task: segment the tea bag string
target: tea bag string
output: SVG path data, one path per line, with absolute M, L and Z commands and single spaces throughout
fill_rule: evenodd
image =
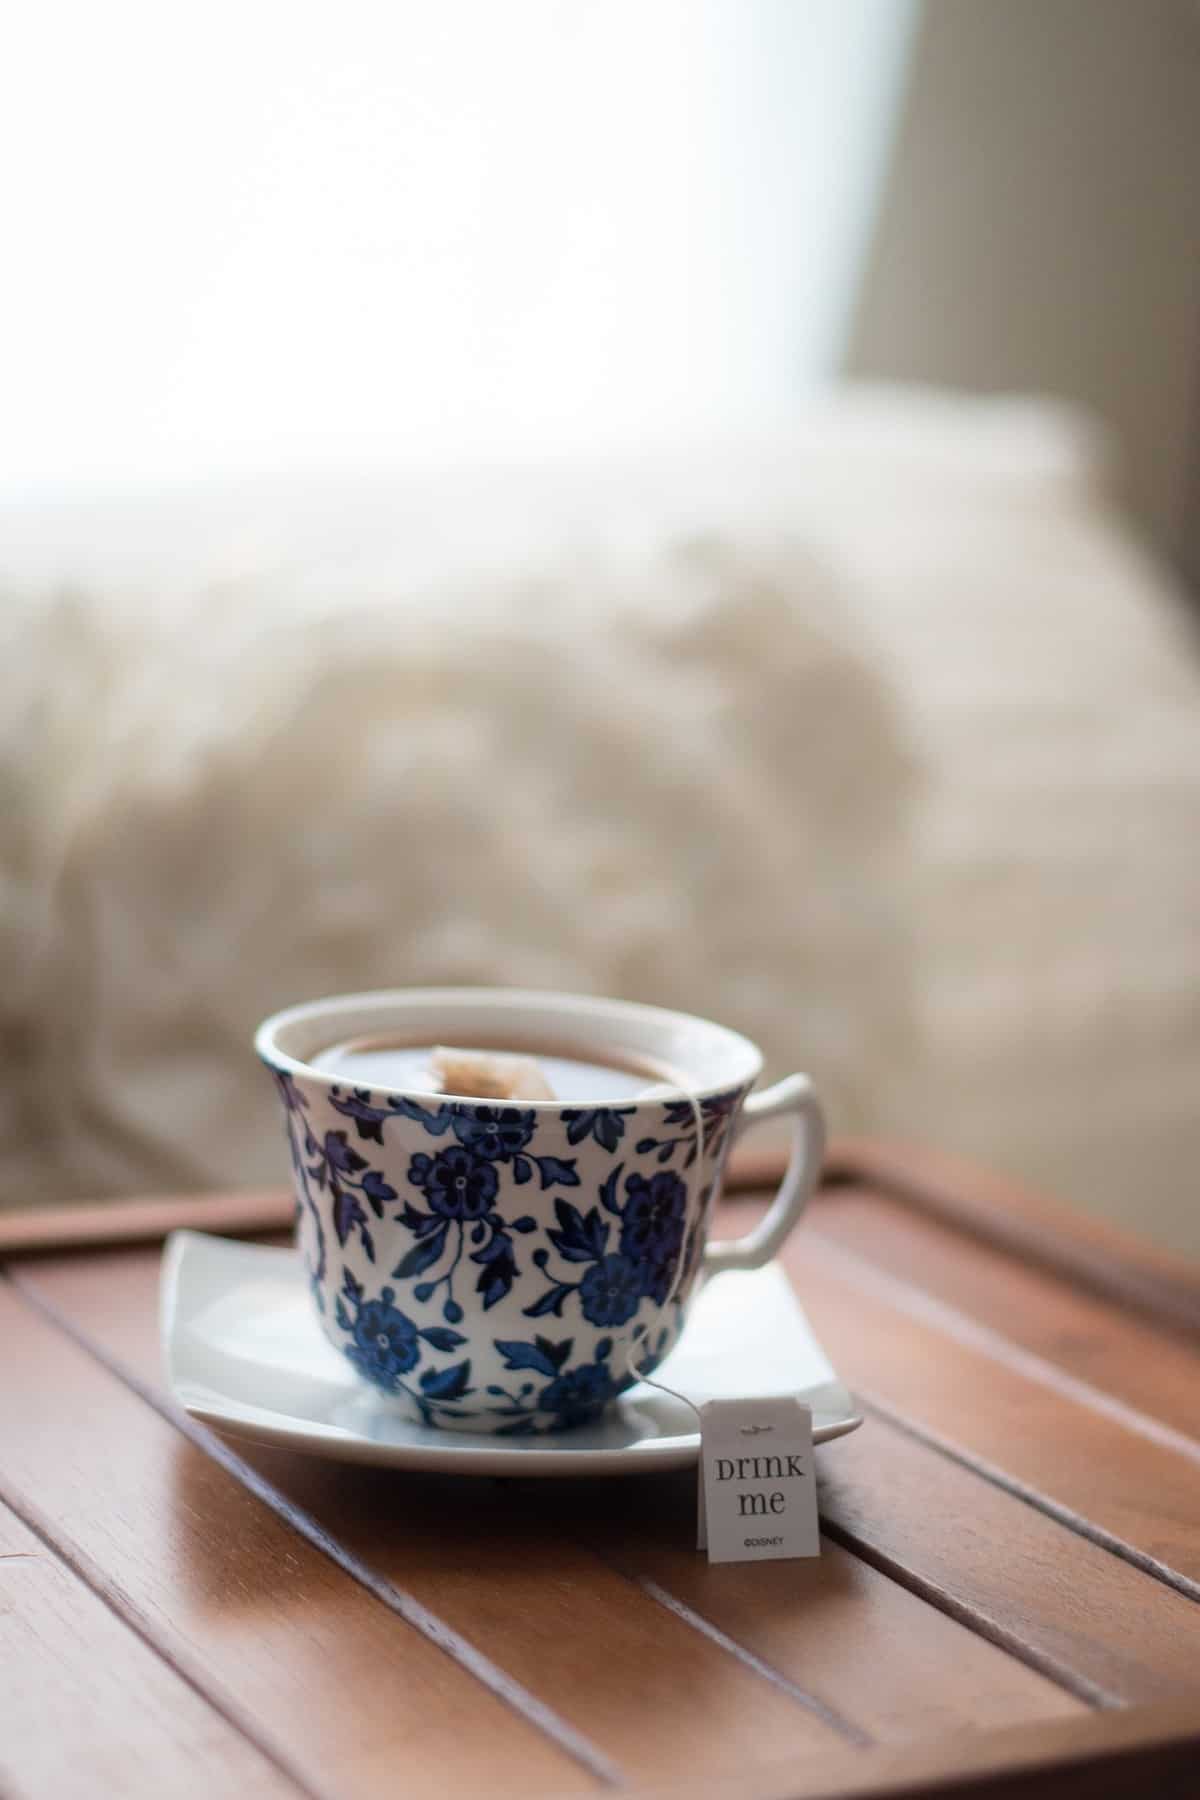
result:
M 702 1110 L 695 1091 L 689 1086 L 676 1082 L 676 1092 L 690 1107 L 696 1135 L 694 1160 L 684 1172 L 686 1200 L 685 1221 L 692 1218 L 698 1231 L 700 1222 L 693 1206 L 697 1178 L 703 1184 L 705 1147 Z M 638 1340 L 631 1340 L 625 1351 L 626 1369 L 634 1378 L 685 1403 L 700 1417 L 700 1408 L 685 1395 L 657 1380 L 637 1367 L 635 1361 L 639 1346 Z M 662 1307 L 664 1314 L 674 1304 L 684 1273 L 688 1257 L 686 1223 L 671 1284 Z

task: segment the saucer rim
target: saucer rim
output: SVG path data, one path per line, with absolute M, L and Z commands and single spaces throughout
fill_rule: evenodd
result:
M 178 1363 L 180 1277 L 186 1260 L 215 1246 L 240 1250 L 248 1262 L 263 1254 L 277 1258 L 283 1246 L 258 1244 L 186 1228 L 173 1232 L 165 1244 L 160 1277 L 160 1331 L 165 1378 L 172 1397 L 190 1418 L 234 1441 L 301 1452 L 327 1461 L 483 1477 L 512 1476 L 567 1478 L 658 1472 L 694 1467 L 699 1457 L 700 1432 L 650 1438 L 622 1446 L 582 1448 L 562 1438 L 541 1440 L 496 1438 L 480 1433 L 440 1431 L 435 1442 L 423 1437 L 410 1443 L 371 1438 L 345 1427 L 308 1421 L 264 1407 L 251 1409 L 181 1373 Z M 864 1420 L 850 1391 L 836 1378 L 803 1392 L 833 1389 L 838 1397 L 832 1416 L 814 1417 L 813 1442 L 820 1446 L 857 1430 Z M 424 1429 L 412 1421 L 397 1421 L 417 1432 Z M 618 1412 L 630 1397 L 622 1396 L 614 1405 Z

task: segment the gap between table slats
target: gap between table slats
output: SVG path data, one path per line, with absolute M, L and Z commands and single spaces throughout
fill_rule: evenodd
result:
M 879 1419 L 886 1419 L 907 1435 L 962 1467 L 968 1472 L 1042 1514 L 1087 1541 L 1176 1592 L 1194 1604 L 1200 1601 L 1200 1585 L 1066 1506 L 1036 1488 L 1018 1480 L 1003 1469 L 911 1419 L 879 1399 L 860 1389 L 857 1396 L 866 1411 Z
M 1194 1441 L 1200 1428 L 1197 1377 L 1200 1366 L 1200 1345 L 1173 1327 L 1064 1283 L 1061 1277 L 1005 1248 L 988 1245 L 947 1227 L 875 1190 L 846 1186 L 817 1198 L 810 1219 L 817 1232 L 924 1293 L 942 1301 L 976 1324 L 989 1328 L 1133 1411 Z
M 500 1722 L 511 1717 L 514 1736 L 503 1748 L 521 1760 L 521 1794 L 564 1787 L 564 1771 L 577 1767 L 583 1784 L 619 1785 L 623 1776 L 603 1753 L 531 1697 L 533 1717 L 529 1718 L 520 1687 L 467 1646 L 469 1668 L 456 1655 L 457 1639 L 431 1622 L 444 1658 L 414 1664 L 401 1700 L 385 1703 L 392 1678 L 375 1679 L 387 1649 L 375 1618 L 406 1624 L 389 1603 L 377 1609 L 378 1596 L 268 1494 L 259 1495 L 229 1463 L 237 1460 L 189 1422 L 167 1416 L 91 1346 L 10 1281 L 0 1280 L 0 1305 L 22 1309 L 36 1328 L 68 1353 L 58 1378 L 79 1383 L 86 1369 L 95 1375 L 85 1386 L 107 1450 L 112 1430 L 129 1431 L 134 1407 L 152 1425 L 135 1440 L 135 1463 L 153 1483 L 146 1503 L 160 1516 L 164 1499 L 172 1510 L 178 1503 L 159 1484 L 165 1450 L 184 1443 L 206 1471 L 192 1504 L 205 1509 L 218 1503 L 238 1538 L 274 1560 L 268 1565 L 289 1582 L 276 1599 L 257 1582 L 258 1562 L 242 1573 L 234 1553 L 226 1575 L 216 1562 L 184 1567 L 164 1558 L 161 1526 L 150 1534 L 146 1558 L 136 1547 L 138 1530 L 120 1483 L 106 1482 L 110 1502 L 125 1509 L 111 1528 L 102 1507 L 76 1518 L 73 1507 L 79 1476 L 66 1462 L 57 1478 L 58 1504 L 51 1537 L 77 1551 L 84 1540 L 105 1556 L 112 1541 L 113 1563 L 150 1638 L 196 1652 L 197 1679 L 206 1692 L 235 1690 L 249 1707 L 251 1693 L 258 1696 L 256 1741 L 288 1745 L 296 1734 L 289 1723 L 284 1675 L 314 1678 L 317 1666 L 350 1682 L 345 1705 L 320 1685 L 313 1688 L 319 1711 L 333 1709 L 333 1718 L 299 1734 L 307 1745 L 306 1756 L 325 1771 L 325 1792 L 363 1793 L 361 1762 L 375 1756 L 385 1725 L 394 1719 L 402 1745 L 417 1729 L 428 1789 L 410 1760 L 409 1785 L 431 1794 L 446 1778 L 449 1744 L 472 1741 L 454 1721 L 472 1718 L 476 1733 L 498 1743 Z M 222 1608 L 194 1607 L 185 1583 L 212 1579 L 231 1597 L 264 1608 L 262 1636 L 239 1637 L 236 1616 L 225 1627 Z M 16 1432 L 9 1430 L 4 1461 L 9 1489 L 15 1476 Z M 22 1461 L 27 1474 L 39 1468 L 37 1440 L 26 1437 Z M 202 1511 L 192 1532 L 201 1555 L 211 1534 Z M 468 1781 L 488 1765 L 472 1752 L 458 1774 Z M 438 1709 L 421 1715 L 409 1693 Z M 568 1754 L 561 1739 L 581 1747 L 583 1759 Z M 504 1780 L 498 1790 L 515 1795 L 512 1779 Z M 414 1628 L 413 1646 L 431 1640 Z M 44 1370 L 49 1342 L 37 1352 Z M 78 1373 L 70 1372 L 70 1358 L 79 1359 Z M 111 1405 L 102 1384 L 111 1384 Z M 280 1538 L 296 1550 L 283 1551 Z M 343 1712 L 352 1730 L 342 1729 Z
M 965 1449 L 948 1438 L 934 1435 L 927 1428 L 903 1414 L 903 1427 L 923 1440 L 930 1451 L 960 1463 L 965 1467 L 970 1467 L 975 1474 L 980 1474 L 984 1480 L 991 1480 L 994 1474 L 999 1474 L 1000 1482 L 1013 1497 L 1027 1504 L 1032 1495 L 1021 1488 L 1006 1471 L 996 1471 L 985 1460 L 969 1449 Z M 969 1347 L 977 1354 L 995 1358 L 996 1343 L 985 1337 L 973 1336 Z M 1021 1366 L 1016 1371 L 1023 1381 L 1043 1381 L 1043 1370 L 1034 1363 Z M 59 1325 L 67 1330 L 93 1354 L 105 1361 L 103 1352 L 98 1352 L 91 1340 L 73 1332 L 66 1318 L 59 1319 Z M 921 1321 L 925 1326 L 937 1332 L 945 1332 L 946 1323 L 945 1312 L 939 1316 L 925 1316 Z M 1078 1406 L 1085 1403 L 1086 1395 L 1080 1391 L 1069 1391 L 1069 1393 L 1060 1393 L 1060 1398 L 1072 1406 Z M 1120 1415 L 1115 1416 L 1108 1412 L 1108 1422 L 1126 1428 L 1126 1420 Z M 1071 1517 L 1064 1517 L 1060 1521 L 1074 1530 L 1076 1518 L 1073 1513 Z M 128 1379 L 118 1364 L 105 1364 L 121 1375 L 121 1380 Z M 889 1409 L 892 1403 L 884 1399 L 877 1403 L 884 1409 Z M 1159 1442 L 1158 1449 L 1171 1449 L 1169 1442 Z M 896 1295 L 892 1291 L 891 1298 L 892 1305 L 896 1305 Z M 891 1408 L 893 1417 L 901 1417 L 900 1413 L 896 1413 L 896 1409 Z M 966 1319 L 965 1324 L 972 1328 L 973 1321 Z M 1044 1496 L 1033 1495 L 1033 1503 Z M 1046 1500 L 1049 1505 L 1059 1505 L 1054 1501 Z M 837 1449 L 833 1449 L 832 1455 L 837 1457 Z M 155 1400 L 149 1398 L 149 1404 L 155 1404 Z M 837 1346 L 835 1346 L 835 1355 L 837 1355 Z M 148 1400 L 148 1395 L 141 1396 Z M 872 1272 L 878 1275 L 878 1270 Z M 175 1425 L 176 1419 L 171 1420 Z M 1105 1407 L 1098 1410 L 1105 1411 Z M 1001 1338 L 999 1343 L 1004 1343 Z M 950 1336 L 954 1337 L 954 1331 Z
M 14 1286 L 32 1304 L 166 1420 L 217 1461 L 288 1522 L 374 1594 L 446 1649 L 464 1641 L 411 1595 L 405 1594 L 329 1533 L 307 1509 L 296 1504 L 246 1459 L 155 1392 L 123 1358 L 112 1355 L 103 1344 L 71 1322 L 43 1293 L 10 1271 Z M 870 1736 L 823 1701 L 743 1647 L 660 1588 L 633 1581 L 634 1585 L 693 1633 L 714 1646 L 854 1748 L 871 1743 Z M 609 1784 L 619 1783 L 623 1777 L 607 1759 L 601 1766 Z M 476 1653 L 466 1644 L 467 1656 L 459 1656 L 474 1673 L 481 1673 Z M 545 1718 L 544 1729 L 554 1731 L 556 1717 L 543 1708 L 537 1722 Z M 521 1709 L 542 1704 L 529 1695 Z
M 37 1526 L 0 1501 L 0 1665 L 5 1675 L 0 1695 L 5 1714 L 0 1736 L 0 1777 L 14 1779 L 25 1794 L 119 1792 L 133 1800 L 160 1800 L 164 1768 L 169 1768 L 171 1792 L 182 1800 L 204 1800 L 217 1782 L 230 1791 L 247 1791 L 276 1800 L 318 1792 L 266 1752 L 229 1708 L 223 1708 L 123 1614 L 112 1595 L 100 1596 Z M 71 1736 L 83 1723 L 87 1735 Z
M 939 1331 L 961 1345 L 990 1357 L 1018 1374 L 1055 1390 L 1060 1396 L 1103 1415 L 1116 1424 L 1200 1466 L 1200 1438 L 1169 1425 L 1071 1373 L 1056 1362 L 1030 1350 L 994 1328 L 973 1319 L 908 1278 L 899 1278 L 856 1249 L 852 1249 L 825 1230 L 809 1234 L 818 1238 L 834 1256 L 841 1257 L 857 1282 L 870 1286 L 911 1317 Z M 1200 1377 L 1200 1357 L 1195 1358 L 1196 1373 Z
M 800 1769 L 784 1765 L 752 1767 L 735 1779 L 720 1778 L 641 1791 L 637 1800 L 929 1800 L 945 1792 L 987 1800 L 1162 1800 L 1195 1800 L 1200 1738 L 1194 1706 L 1174 1704 L 1037 1725 L 949 1736 L 938 1743 L 894 1747 L 868 1761 L 842 1753 Z
M 1087 1678 L 1076 1679 L 1071 1669 L 1064 1669 L 1062 1664 L 1044 1657 L 1039 1652 L 1034 1651 L 1029 1658 L 1029 1665 L 1041 1670 L 1053 1678 L 1059 1679 L 1077 1693 L 1094 1699 L 1105 1696 L 1107 1690 L 1096 1683 L 1090 1683 Z M 1003 1643 L 1015 1654 L 1024 1654 L 1024 1646 L 1003 1634 L 993 1634 L 993 1642 Z M 938 1454 L 955 1454 L 955 1445 L 946 1444 L 943 1440 L 929 1440 Z M 980 1615 L 969 1615 L 963 1614 L 964 1618 L 970 1618 L 971 1623 L 985 1629 Z M 936 1591 L 928 1587 L 922 1590 L 924 1596 L 936 1601 Z M 996 1345 L 987 1345 L 988 1350 L 995 1350 Z M 833 1456 L 837 1456 L 837 1451 L 833 1451 Z M 991 1624 L 986 1629 L 991 1632 Z M 1024 1493 L 1020 1498 L 1025 1498 Z M 915 1588 L 911 1591 L 919 1591 Z
M 428 1608 L 351 1555 L 314 1520 L 297 1507 L 213 1433 L 186 1416 L 63 1315 L 42 1296 L 5 1270 L 11 1286 L 53 1326 L 99 1363 L 157 1415 L 222 1468 L 308 1542 L 413 1629 L 443 1652 L 522 1718 L 557 1745 L 590 1774 L 607 1787 L 625 1785 L 620 1769 L 601 1751 Z
M 944 1661 L 942 1684 L 973 1683 L 972 1712 L 959 1715 L 964 1722 L 978 1711 L 980 1723 L 997 1723 L 1023 1715 L 1042 1716 L 1059 1709 L 1049 1698 L 1056 1688 L 1072 1694 L 1072 1684 L 1059 1684 L 1043 1670 L 1027 1670 L 1019 1656 L 1010 1659 L 1006 1646 L 996 1647 L 974 1639 L 963 1625 L 933 1627 L 940 1612 L 862 1563 L 863 1576 L 896 1596 L 883 1606 L 888 1594 L 862 1596 L 862 1612 L 881 1624 L 881 1605 L 893 1632 L 900 1632 L 916 1651 L 912 1689 L 903 1709 L 920 1719 L 924 1699 L 915 1671 L 939 1649 Z M 626 1566 L 626 1559 L 606 1557 L 611 1567 L 662 1605 L 668 1595 L 676 1617 L 773 1685 L 849 1741 L 858 1742 L 874 1733 L 874 1725 L 864 1733 L 858 1721 L 847 1716 L 836 1695 L 814 1693 L 810 1684 L 741 1638 L 746 1614 L 726 1624 L 719 1603 L 714 1616 L 707 1594 L 700 1604 L 692 1593 L 673 1591 L 672 1577 L 647 1559 L 635 1570 Z M 108 1339 L 114 1334 L 120 1349 L 112 1364 L 118 1371 L 130 1365 L 130 1356 L 142 1367 L 149 1351 L 147 1302 L 152 1309 L 152 1261 L 148 1254 L 129 1253 L 119 1259 L 127 1280 L 115 1288 L 110 1280 L 112 1331 L 99 1322 Z M 36 1287 L 49 1282 L 61 1306 L 77 1316 L 89 1282 L 89 1265 L 78 1259 L 56 1267 L 44 1263 L 29 1271 Z M 781 1575 L 761 1566 L 749 1572 L 725 1569 L 715 1597 L 735 1596 L 748 1579 L 767 1577 L 778 1590 Z M 324 1466 L 309 1463 L 304 1511 L 324 1510 L 319 1470 Z M 887 1657 L 892 1638 L 878 1637 L 872 1646 L 869 1630 L 858 1649 L 872 1658 Z M 824 1563 L 831 1580 L 839 1557 L 855 1560 L 852 1554 L 830 1546 Z M 581 1504 L 581 1484 L 573 1484 L 572 1510 Z M 337 1530 L 343 1536 L 351 1526 L 348 1513 L 342 1517 Z M 285 1474 L 294 1494 L 297 1472 L 290 1468 Z M 594 1553 L 596 1541 L 588 1536 L 581 1541 Z M 688 1564 L 698 1562 L 693 1552 L 687 1552 Z M 948 1703 L 943 1701 L 941 1717 L 945 1719 Z M 678 1519 L 674 1520 L 672 1535 L 678 1534 Z M 271 1453 L 263 1453 L 269 1469 Z M 895 1719 L 889 1729 L 896 1736 Z M 410 1529 L 418 1522 L 409 1516 Z M 1043 1693 L 1037 1683 L 1048 1683 Z
M 789 1247 L 784 1258 L 839 1369 L 876 1409 L 1021 1499 L 1193 1598 L 1200 1598 L 1200 1549 L 1190 1525 L 1200 1513 L 1200 1456 L 1195 1442 L 1047 1362 L 827 1237 L 810 1228 L 801 1246 Z M 1129 1527 L 1136 1518 L 1143 1533 L 1154 1530 L 1165 1495 L 1174 1509 L 1161 1522 L 1176 1527 L 1184 1568 L 1141 1543 Z M 1100 1470 L 1105 1487 L 1088 1513 L 1069 1493 L 1090 1485 Z M 858 1330 L 852 1334 L 837 1327 L 839 1309 L 858 1313 Z M 1128 1464 L 1144 1464 L 1144 1477 L 1132 1484 Z M 973 1388 L 972 1405 L 963 1400 L 969 1385 Z
M 83 1332 L 48 1299 L 18 1276 L 17 1284 L 28 1300 L 162 1417 L 230 1471 L 255 1494 L 395 1611 L 403 1606 L 402 1616 L 423 1625 L 427 1633 L 446 1648 L 446 1639 L 461 1658 L 464 1646 L 471 1671 L 488 1678 L 479 1653 L 440 1618 L 432 1628 L 433 1613 L 418 1599 L 403 1590 L 322 1525 L 310 1508 L 300 1505 L 248 1461 L 163 1401 L 120 1357 L 115 1357 L 88 1332 Z M 787 1709 L 796 1719 L 806 1715 L 824 1731 L 852 1742 L 859 1741 L 850 1728 L 840 1731 L 834 1716 L 819 1700 L 803 1694 L 783 1676 L 771 1684 L 752 1658 L 741 1658 L 740 1681 L 751 1675 L 763 1691 L 762 1722 L 766 1722 L 765 1695 L 772 1695 L 773 1703 L 786 1697 Z M 562 1717 L 534 1699 L 528 1690 L 506 1675 L 506 1690 L 524 1696 L 522 1712 L 534 1706 L 543 1708 L 536 1719 L 552 1732 Z M 716 1644 L 716 1640 L 699 1632 L 677 1613 L 673 1620 L 697 1643 Z M 824 1746 L 800 1741 L 798 1736 L 795 1750 L 810 1755 Z M 614 1763 L 604 1764 L 610 1780 L 620 1779 Z M 615 1573 L 596 1560 L 597 1572 Z M 573 1742 L 593 1743 L 574 1734 Z M 360 1482 L 369 1479 L 369 1471 L 361 1471 Z
M 870 1429 L 825 1460 L 818 1471 L 824 1529 L 932 1601 L 969 1618 L 974 1628 L 1072 1681 L 1123 1703 L 1153 1703 L 1197 1693 L 1195 1670 L 1200 1666 L 1200 1613 L 1194 1602 L 1035 1509 L 1006 1487 L 982 1483 L 973 1468 L 877 1414 Z M 874 1457 L 886 1462 L 887 1489 L 871 1481 Z
M 55 1532 L 52 1523 L 25 1499 L 10 1490 L 0 1473 L 0 1502 L 77 1581 L 154 1655 L 166 1669 L 204 1703 L 298 1791 L 312 1800 L 333 1800 L 314 1785 L 304 1771 L 256 1732 L 254 1721 L 244 1714 L 230 1695 L 213 1692 L 199 1672 L 189 1666 L 185 1658 L 155 1639 L 140 1617 L 98 1567 L 74 1544 Z
M 964 1242 L 1007 1255 L 1020 1265 L 1035 1267 L 1079 1292 L 1084 1292 L 1196 1345 L 1200 1344 L 1200 1263 L 1138 1237 L 1111 1222 L 1034 1192 L 1020 1183 L 938 1149 L 874 1140 L 834 1139 L 826 1160 L 824 1192 L 835 1195 L 840 1187 L 865 1188 L 883 1196 L 908 1217 L 922 1217 Z M 775 1185 L 777 1175 L 763 1184 Z

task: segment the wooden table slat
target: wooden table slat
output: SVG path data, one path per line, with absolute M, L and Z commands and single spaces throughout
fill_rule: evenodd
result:
M 242 1445 L 237 1454 L 380 1582 L 400 1588 L 503 1669 L 514 1685 L 527 1687 L 627 1779 L 656 1780 L 691 1769 L 700 1774 L 769 1751 L 815 1754 L 840 1741 L 830 1719 L 744 1667 L 544 1517 L 538 1506 L 518 1503 L 505 1489 L 412 1477 L 399 1484 L 390 1471 L 346 1468 L 314 1459 Z M 140 1379 L 157 1379 L 158 1348 L 153 1316 L 158 1260 L 151 1252 L 105 1258 L 102 1315 L 88 1306 L 98 1293 L 94 1265 L 79 1265 L 83 1285 L 71 1293 L 62 1284 L 62 1265 L 42 1265 L 19 1274 L 21 1286 L 64 1308 L 83 1331 L 95 1331 L 104 1349 L 128 1360 Z
M 384 1575 L 400 1573 L 411 1587 L 422 1567 L 439 1582 L 440 1610 L 449 1617 L 447 1598 L 460 1580 L 466 1612 L 479 1604 L 478 1574 L 498 1552 L 478 1543 L 460 1577 L 446 1568 L 446 1538 L 471 1535 L 482 1492 L 502 1560 L 514 1545 L 531 1559 L 547 1539 L 582 1536 L 634 1580 L 676 1598 L 810 1695 L 821 1715 L 839 1717 L 874 1741 L 891 1741 L 958 1724 L 992 1725 L 1020 1717 L 1056 1717 L 1078 1709 L 1070 1695 L 892 1581 L 834 1547 L 821 1562 L 711 1567 L 691 1548 L 695 1477 L 623 1484 L 629 1500 L 613 1510 L 611 1482 L 573 1484 L 566 1498 L 557 1483 L 481 1484 L 342 1468 L 311 1459 L 241 1447 L 243 1453 L 305 1511 L 337 1529 L 342 1541 Z M 141 1380 L 155 1380 L 158 1354 L 153 1308 L 158 1259 L 144 1251 L 105 1258 L 105 1280 L 95 1282 L 96 1261 L 83 1255 L 25 1269 L 18 1278 L 88 1329 Z M 598 1577 L 594 1565 L 575 1563 L 579 1579 L 594 1583 L 635 1616 L 641 1597 Z M 380 1516 L 389 1505 L 400 1508 L 404 1541 L 389 1544 L 380 1533 Z M 630 1532 L 630 1504 L 639 1507 L 636 1533 Z M 903 1659 L 892 1654 L 898 1637 L 907 1645 Z M 814 1613 L 822 1620 L 819 1632 L 808 1628 Z M 827 1454 L 834 1462 L 845 1446 L 837 1444 Z
M 826 1528 L 904 1580 L 1034 1663 L 1073 1678 L 1078 1692 L 1093 1688 L 1107 1703 L 1159 1703 L 1195 1693 L 1200 1662 L 1200 1607 L 1192 1601 L 879 1418 L 820 1463 L 821 1509 Z
M 1138 1313 L 1121 1310 L 1008 1253 L 986 1247 L 910 1212 L 877 1191 L 849 1187 L 830 1190 L 813 1206 L 812 1224 L 821 1234 L 952 1307 L 1110 1397 L 1200 1443 L 1200 1357 L 1178 1331 L 1162 1329 Z
M 867 1186 L 971 1240 L 1006 1251 L 1026 1263 L 1056 1275 L 1068 1286 L 1091 1292 L 1124 1309 L 1138 1312 L 1161 1326 L 1169 1325 L 1194 1339 L 1200 1336 L 1200 1263 L 1176 1251 L 1154 1245 L 1109 1222 L 1061 1204 L 1008 1177 L 1002 1177 L 929 1146 L 845 1139 L 833 1141 L 826 1162 L 826 1180 L 832 1185 Z
M 578 1525 L 631 1577 L 674 1598 L 810 1693 L 821 1705 L 843 1714 L 875 1744 L 899 1743 L 971 1726 L 981 1730 L 1023 1720 L 1075 1716 L 1086 1709 L 1070 1690 L 949 1616 L 939 1594 L 931 1601 L 826 1537 L 820 1560 L 769 1564 L 710 1565 L 690 1548 L 680 1527 L 694 1504 L 694 1481 L 685 1477 L 644 1492 L 636 1533 L 593 1492 L 580 1495 Z M 852 1439 L 818 1452 L 818 1473 L 838 1471 Z M 888 1479 L 875 1461 L 876 1487 L 884 1493 Z
M 240 1235 L 290 1229 L 296 1206 L 290 1190 L 281 1187 L 261 1190 L 242 1190 L 229 1194 L 203 1193 L 115 1200 L 73 1201 L 56 1205 L 0 1210 L 0 1257 L 56 1252 L 73 1248 L 160 1241 L 173 1230 L 188 1228 L 221 1234 Z
M 15 1626 L 4 1616 L 4 1529 L 46 1557 L 19 1621 L 79 1617 L 82 1638 L 151 1667 L 148 1754 L 160 1691 L 166 1732 L 215 1731 L 216 1753 L 196 1752 L 206 1786 L 223 1784 L 220 1758 L 251 1757 L 279 1790 L 371 1800 L 386 1790 L 577 1796 L 620 1782 L 642 1800 L 798 1800 L 1019 1794 L 1025 1800 L 1200 1791 L 1200 1272 L 940 1156 L 842 1143 L 830 1152 L 834 1183 L 784 1257 L 818 1331 L 869 1412 L 863 1433 L 818 1452 L 825 1549 L 819 1562 L 710 1566 L 689 1547 L 695 1480 L 682 1473 L 613 1483 L 471 1482 L 322 1463 L 290 1453 L 227 1446 L 176 1412 L 160 1391 L 156 1250 L 63 1253 L 78 1237 L 148 1239 L 180 1222 L 241 1231 L 281 1224 L 291 1208 L 277 1192 L 67 1209 L 48 1241 L 28 1217 L 0 1237 L 0 1256 L 25 1244 L 0 1283 L 0 1390 L 0 1493 L 26 1521 L 0 1511 L 0 1654 Z M 740 1154 L 736 1185 L 778 1179 L 778 1158 Z M 41 1777 L 7 1770 L 0 1737 L 0 1789 Z M 186 1753 L 168 1741 L 157 1760 L 181 1767 Z M 727 1228 L 742 1229 L 749 1207 L 732 1201 Z
M 349 1481 L 335 1466 L 283 1452 L 244 1446 L 250 1462 L 385 1580 L 401 1582 L 477 1643 L 593 1740 L 635 1784 L 735 1769 L 766 1753 L 803 1758 L 833 1749 L 844 1738 L 838 1718 L 744 1665 L 613 1569 L 561 1525 L 561 1510 L 574 1504 L 560 1484 L 539 1484 L 536 1493 L 461 1481 L 437 1476 L 407 1476 L 399 1493 L 393 1472 L 360 1466 Z M 462 1554 L 447 1556 L 447 1543 L 463 1545 Z
M 858 1391 L 929 1431 L 991 1472 L 1003 1471 L 1012 1487 L 1029 1489 L 1082 1529 L 1089 1528 L 1200 1596 L 1200 1447 L 1147 1421 L 1143 1431 L 1121 1409 L 1072 1389 L 1069 1377 L 897 1277 L 827 1239 L 814 1227 L 785 1250 L 784 1259 L 812 1320 L 843 1377 Z
M 3 1701 L 3 1729 L 0 1733 L 0 1792 L 14 1796 L 53 1795 L 62 1800 L 90 1800 L 99 1793 L 118 1793 L 130 1800 L 159 1800 L 166 1789 L 180 1800 L 207 1800 L 215 1792 L 250 1792 L 267 1800 L 304 1794 L 262 1752 L 115 1615 L 8 1507 L 0 1503 L 0 1685 Z
M 136 1627 L 225 1711 L 249 1717 L 279 1763 L 308 1771 L 312 1787 L 331 1795 L 374 1794 L 389 1770 L 403 1769 L 408 1794 L 442 1795 L 448 1785 L 515 1795 L 596 1787 L 598 1780 L 452 1659 L 415 1632 L 247 1490 L 0 1280 L 0 1336 L 21 1349 L 0 1366 L 0 1494 L 66 1549 L 72 1564 L 94 1568 Z
M 797 1768 L 789 1765 L 748 1767 L 739 1777 L 641 1791 L 637 1800 L 942 1800 L 952 1794 L 966 1800 L 1195 1800 L 1200 1754 L 1200 1724 L 1194 1703 L 1187 1701 L 967 1734 L 953 1734 L 937 1742 L 891 1747 L 866 1755 L 840 1754 Z

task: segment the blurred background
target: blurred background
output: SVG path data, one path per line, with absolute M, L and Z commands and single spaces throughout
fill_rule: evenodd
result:
M 1200 547 L 1200 7 L 1179 0 L 453 0 L 245 0 L 180 11 L 139 0 L 48 0 L 9 25 L 0 70 L 0 227 L 6 251 L 0 363 L 0 1206 L 280 1179 L 274 1100 L 247 1047 L 256 1020 L 283 1003 L 362 986 L 475 980 L 605 991 L 711 1013 L 759 1038 L 774 1072 L 810 1067 L 841 1130 L 921 1139 L 972 1155 L 1180 1247 L 1200 1251 L 1200 667 L 1193 597 Z

